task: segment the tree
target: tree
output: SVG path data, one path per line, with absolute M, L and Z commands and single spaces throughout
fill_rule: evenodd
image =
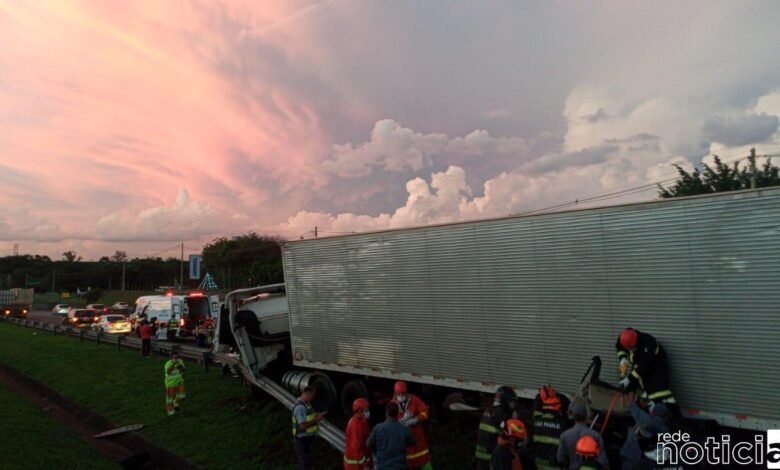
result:
M 281 239 L 277 237 L 259 235 L 253 231 L 246 234 L 235 236 L 231 238 L 223 237 L 215 239 L 204 247 L 202 252 L 204 269 L 214 275 L 218 283 L 225 288 L 247 285 L 270 284 L 284 281 L 281 266 Z
M 72 250 L 69 250 L 63 253 L 62 252 L 63 259 L 68 262 L 77 262 L 82 260 L 82 257 L 78 256 L 76 252 Z
M 106 263 L 110 262 L 110 261 L 109 257 L 105 256 L 103 256 L 97 261 L 100 263 Z
M 129 259 L 128 258 L 126 251 L 117 250 L 114 255 L 111 256 L 111 261 L 116 262 L 125 262 Z
M 659 197 L 668 198 L 688 196 L 746 189 L 751 188 L 751 173 L 750 168 L 739 168 L 739 162 L 735 162 L 730 166 L 722 162 L 718 156 L 714 156 L 714 168 L 705 163 L 702 169 L 694 168 L 692 172 L 687 171 L 678 165 L 674 165 L 679 173 L 678 179 L 668 188 L 659 184 Z M 756 187 L 760 188 L 780 185 L 780 168 L 771 164 L 771 159 L 767 158 L 764 164 L 756 170 Z M 754 157 L 749 157 L 751 164 Z

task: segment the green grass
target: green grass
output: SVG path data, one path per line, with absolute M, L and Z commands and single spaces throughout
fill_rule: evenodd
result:
M 78 436 L 69 430 L 61 423 L 52 419 L 41 410 L 4 386 L 0 384 L 0 431 L 3 437 L 0 441 L 0 466 L 5 469 L 55 468 L 60 469 L 110 469 L 119 467 L 105 458 L 95 449 L 80 440 Z
M 237 380 L 224 376 L 216 367 L 206 372 L 193 363 L 189 363 L 186 377 L 187 397 L 180 413 L 169 418 L 164 411 L 163 358 L 143 359 L 137 350 L 116 351 L 112 346 L 52 335 L 0 322 L 0 360 L 27 375 L 46 384 L 72 400 L 90 408 L 114 422 L 117 426 L 140 423 L 147 425 L 142 433 L 152 441 L 204 468 L 234 469 L 294 469 L 295 453 L 290 428 L 290 413 L 276 402 L 247 400 L 249 393 Z M 319 439 L 316 451 L 318 469 L 341 468 L 341 456 Z

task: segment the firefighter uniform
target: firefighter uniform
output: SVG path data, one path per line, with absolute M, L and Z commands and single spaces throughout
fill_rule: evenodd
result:
M 401 403 L 394 399 L 393 401 L 399 406 L 399 421 L 403 422 L 404 417 L 413 417 L 417 418 L 417 423 L 410 426 L 415 442 L 413 446 L 407 448 L 407 463 L 410 467 L 415 469 L 424 467 L 432 461 L 430 453 L 427 443 L 423 423 L 429 418 L 429 408 L 420 398 L 413 394 L 409 393 L 405 402 Z
M 367 440 L 370 433 L 370 427 L 367 420 L 355 415 L 349 420 L 345 434 L 344 470 L 364 470 L 367 466 L 370 455 L 367 445 Z
M 568 399 L 562 395 L 558 395 L 552 387 L 548 385 L 541 388 L 534 400 L 533 417 L 533 433 L 532 438 L 535 461 L 535 465 L 538 470 L 557 470 L 561 468 L 556 458 L 560 442 L 560 434 L 572 425 L 566 415 L 569 405 Z
M 617 361 L 627 359 L 632 366 L 632 370 L 629 376 L 626 391 L 636 391 L 640 398 L 670 405 L 676 410 L 675 401 L 670 387 L 669 370 L 666 353 L 662 346 L 652 335 L 634 330 L 635 334 L 635 348 L 625 348 L 622 333 L 616 344 Z
M 489 470 L 492 456 L 496 446 L 498 438 L 501 432 L 500 427 L 501 423 L 512 417 L 501 405 L 495 405 L 491 408 L 488 408 L 483 414 L 479 426 L 477 438 L 477 445 L 475 454 L 476 470 Z

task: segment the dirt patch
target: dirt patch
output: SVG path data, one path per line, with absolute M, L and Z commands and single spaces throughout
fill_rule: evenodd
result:
M 11 390 L 40 408 L 54 419 L 64 424 L 73 431 L 86 443 L 95 448 L 109 459 L 129 469 L 191 469 L 198 468 L 171 452 L 154 444 L 138 434 L 131 433 L 95 440 L 94 435 L 119 426 L 92 411 L 73 402 L 47 386 L 28 377 L 8 365 L 0 363 L 0 381 Z

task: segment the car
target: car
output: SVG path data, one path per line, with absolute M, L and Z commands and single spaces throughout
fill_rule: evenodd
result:
M 125 302 L 116 302 L 111 306 L 110 310 L 117 313 L 125 313 L 125 314 L 129 312 L 129 304 Z
M 90 309 L 97 311 L 100 316 L 102 314 L 109 313 L 109 308 L 102 304 L 89 304 L 85 308 Z
M 63 316 L 67 316 L 69 309 L 69 305 L 65 304 L 58 304 L 54 306 L 52 310 L 52 314 L 57 315 Z
M 72 308 L 69 309 L 67 317 L 63 319 L 63 325 L 68 325 L 81 328 L 86 327 L 90 327 L 94 322 L 98 320 L 98 314 L 94 309 L 78 308 Z
M 117 333 L 126 334 L 131 332 L 131 323 L 126 317 L 120 314 L 109 314 L 100 316 L 97 322 L 93 323 L 92 326 L 93 330 L 103 333 Z

